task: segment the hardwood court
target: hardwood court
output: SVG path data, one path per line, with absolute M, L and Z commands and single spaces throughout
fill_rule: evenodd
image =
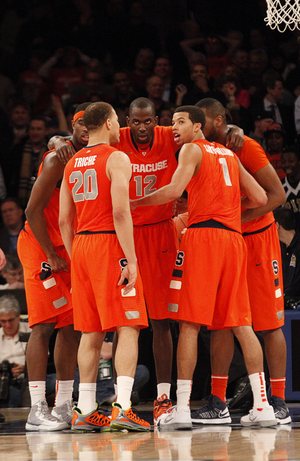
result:
M 149 433 L 123 433 L 119 432 L 103 433 L 75 433 L 71 431 L 38 433 L 25 431 L 25 424 L 29 409 L 25 408 L 11 409 L 0 409 L 6 417 L 6 422 L 0 424 L 0 460 L 10 461 L 45 460 L 80 460 L 85 461 L 96 460 L 169 460 L 242 461 L 300 461 L 300 404 L 288 404 L 294 423 L 270 428 L 243 428 L 239 423 L 239 415 L 234 415 L 232 424 L 227 426 L 205 426 L 195 425 L 192 431 L 160 432 L 155 430 Z M 138 406 L 141 416 L 150 422 L 152 418 L 152 404 Z M 198 406 L 193 402 L 193 409 Z

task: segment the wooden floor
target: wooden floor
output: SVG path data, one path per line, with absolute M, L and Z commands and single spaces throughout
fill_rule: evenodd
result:
M 29 409 L 0 409 L 1 413 L 5 415 L 6 421 L 0 424 L 0 460 L 10 461 L 43 460 L 82 460 L 86 461 L 93 460 L 188 460 L 223 461 L 300 461 L 300 404 L 289 404 L 293 423 L 272 428 L 243 428 L 239 423 L 239 416 L 233 416 L 233 423 L 229 426 L 197 426 L 191 431 L 136 433 L 75 433 L 71 431 L 35 433 L 25 431 L 25 424 Z M 143 417 L 150 421 L 152 416 L 152 404 L 137 407 Z

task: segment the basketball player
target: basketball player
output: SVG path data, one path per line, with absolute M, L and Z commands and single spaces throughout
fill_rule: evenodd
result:
M 189 216 L 188 227 L 182 239 L 170 285 L 170 301 L 168 305 L 168 316 L 181 322 L 177 353 L 178 378 L 177 383 L 177 407 L 162 416 L 157 424 L 163 429 L 180 429 L 192 427 L 189 405 L 193 374 L 197 359 L 197 342 L 200 325 L 210 325 L 214 328 L 232 329 L 242 347 L 248 372 L 252 379 L 252 387 L 254 398 L 253 412 L 259 424 L 265 426 L 277 424 L 273 409 L 267 402 L 263 369 L 263 356 L 261 346 L 252 329 L 246 277 L 246 248 L 241 233 L 240 215 L 241 211 L 240 187 L 244 194 L 243 206 L 249 208 L 266 205 L 267 199 L 264 191 L 246 171 L 232 152 L 221 145 L 211 143 L 205 140 L 201 128 L 205 126 L 205 115 L 196 106 L 183 106 L 176 109 L 173 118 L 173 131 L 177 144 L 182 147 L 179 156 L 179 163 L 170 184 L 148 196 L 134 201 L 133 205 L 154 205 L 168 202 L 180 196 L 186 188 L 189 198 Z M 225 402 L 220 410 L 222 422 L 232 422 Z M 249 415 L 241 420 L 242 424 L 249 425 Z
M 119 125 L 116 113 L 110 104 L 98 102 L 87 107 L 83 117 L 84 123 L 89 133 L 89 144 L 72 158 L 66 167 L 60 195 L 60 226 L 62 237 L 71 260 L 72 270 L 72 293 L 74 313 L 74 328 L 83 332 L 78 353 L 78 361 L 80 378 L 78 407 L 74 409 L 72 429 L 81 431 L 108 430 L 108 422 L 98 410 L 96 403 L 96 381 L 101 349 L 106 331 L 118 331 L 118 342 L 115 357 L 115 366 L 117 374 L 117 403 L 113 404 L 110 426 L 115 429 L 137 431 L 146 431 L 150 429 L 150 424 L 139 418 L 131 409 L 130 400 L 138 356 L 138 339 L 140 327 L 147 327 L 148 323 L 141 280 L 137 270 L 137 262 L 133 238 L 133 227 L 129 204 L 129 183 L 132 171 L 129 157 L 109 144 L 119 142 Z M 74 233 L 74 220 L 76 216 L 78 222 L 76 237 Z
M 140 208 L 132 212 L 134 228 L 134 237 L 139 267 L 143 283 L 145 300 L 153 332 L 153 351 L 156 369 L 157 387 L 157 399 L 154 403 L 154 425 L 159 416 L 169 409 L 172 405 L 170 397 L 173 345 L 170 329 L 170 324 L 164 309 L 164 304 L 167 293 L 178 246 L 177 232 L 172 219 L 172 203 L 146 208 Z M 177 165 L 174 153 L 179 150 L 172 133 L 172 127 L 165 127 L 157 126 L 158 119 L 155 115 L 155 106 L 148 98 L 136 98 L 129 107 L 128 127 L 120 129 L 120 141 L 114 146 L 126 153 L 132 164 L 132 179 L 130 183 L 130 199 L 146 196 L 161 187 L 169 183 Z M 60 138 L 52 138 L 57 152 L 63 154 L 67 153 L 69 159 L 70 146 L 62 142 Z M 233 131 L 231 142 L 238 143 Z
M 79 334 L 73 330 L 73 318 L 70 288 L 70 275 L 69 258 L 63 244 L 58 225 L 58 215 L 60 183 L 63 176 L 64 166 L 58 159 L 55 152 L 47 152 L 44 157 L 26 209 L 27 220 L 18 240 L 18 253 L 23 266 L 25 286 L 29 320 L 29 324 L 32 330 L 28 344 L 26 356 L 29 380 L 29 390 L 31 398 L 31 409 L 25 428 L 30 431 L 49 431 L 65 429 L 70 426 L 72 419 L 72 396 L 74 375 L 77 364 L 77 354 L 79 339 Z M 50 414 L 45 397 L 45 382 L 47 366 L 49 341 L 55 328 L 58 329 L 54 353 L 57 378 L 57 390 L 55 406 Z M 88 134 L 82 119 L 83 113 L 89 103 L 85 103 L 77 107 L 72 123 L 73 133 L 70 142 L 76 151 L 85 146 L 88 140 Z
M 245 136 L 243 147 L 236 153 L 243 165 L 263 188 L 267 192 L 268 201 L 266 205 L 253 209 L 242 210 L 242 231 L 248 250 L 247 275 L 253 326 L 254 330 L 262 332 L 264 339 L 266 356 L 270 375 L 271 391 L 270 403 L 274 408 L 275 414 L 279 424 L 292 422 L 285 401 L 286 343 L 281 327 L 284 323 L 284 308 L 280 245 L 272 210 L 276 208 L 285 202 L 285 196 L 283 188 L 275 171 L 269 162 L 261 146 L 255 141 Z M 211 348 L 212 354 L 212 394 L 225 400 L 225 394 L 229 367 L 233 356 L 233 337 L 231 331 L 213 331 Z M 196 103 L 204 112 L 206 116 L 206 122 L 204 134 L 208 140 L 221 143 L 225 142 L 227 129 L 225 114 L 225 110 L 221 103 L 214 99 L 207 98 Z M 193 421 L 201 423 L 203 418 L 201 408 L 193 417 Z M 211 422 L 218 420 L 217 413 L 211 408 Z

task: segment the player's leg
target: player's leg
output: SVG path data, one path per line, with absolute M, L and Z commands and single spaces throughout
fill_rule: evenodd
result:
M 26 430 L 35 431 L 43 430 L 52 431 L 61 430 L 67 428 L 68 424 L 65 422 L 59 421 L 51 415 L 45 398 L 47 363 L 48 359 L 49 341 L 55 327 L 55 323 L 45 323 L 43 324 L 37 324 L 32 327 L 32 331 L 29 340 L 26 355 L 29 383 L 29 389 L 31 400 L 31 408 L 26 425 Z
M 79 392 L 78 407 L 74 408 L 72 424 L 72 430 L 84 432 L 95 431 L 99 431 L 100 432 L 109 430 L 110 419 L 97 409 L 96 396 L 96 390 L 97 376 L 100 358 L 101 347 L 105 336 L 105 332 L 83 332 L 82 334 L 78 351 L 78 364 L 80 377 Z
M 115 429 L 125 429 L 133 431 L 144 431 L 150 429 L 150 425 L 146 422 L 138 417 L 131 409 L 130 397 L 132 391 L 138 356 L 138 340 L 140 327 L 136 326 L 122 326 L 117 327 L 118 337 L 118 341 L 115 356 L 115 367 L 117 375 L 117 387 L 118 391 L 117 402 L 113 404 L 113 409 L 111 417 L 111 427 Z
M 200 324 L 182 321 L 180 323 L 180 330 L 177 348 L 177 405 L 172 411 L 162 415 L 158 422 L 160 428 L 169 430 L 174 429 L 191 429 L 192 425 L 190 410 L 190 398 L 192 387 L 193 374 L 197 363 L 198 340 L 198 336 L 200 328 Z
M 273 408 L 269 404 L 266 394 L 266 390 L 265 379 L 263 369 L 263 354 L 261 346 L 251 326 L 247 325 L 233 328 L 234 333 L 240 343 L 243 353 L 248 373 L 253 394 L 253 408 L 248 415 L 241 418 L 241 423 L 246 426 L 254 425 L 267 426 L 272 426 L 277 424 Z
M 77 354 L 81 332 L 74 331 L 74 328 L 72 324 L 59 328 L 56 339 L 54 351 L 54 360 L 56 371 L 56 388 L 55 405 L 51 414 L 61 420 L 67 421 L 71 427 L 73 413 L 72 410 L 72 398 L 75 372 L 77 365 Z
M 280 424 L 286 424 L 291 422 L 291 419 L 288 408 L 285 402 L 286 365 L 286 341 L 281 328 L 263 331 L 263 335 L 265 344 L 265 350 L 270 376 L 271 392 L 271 396 L 269 400 L 274 409 L 277 419 Z

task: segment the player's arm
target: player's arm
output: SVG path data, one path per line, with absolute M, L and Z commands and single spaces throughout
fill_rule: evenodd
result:
M 74 225 L 74 221 L 76 214 L 76 208 L 74 203 L 73 198 L 69 190 L 64 176 L 61 186 L 60 193 L 59 216 L 59 225 L 62 238 L 66 249 L 71 259 L 72 244 L 74 239 L 75 234 Z
M 45 252 L 49 263 L 53 271 L 55 272 L 67 270 L 68 265 L 66 261 L 56 253 L 55 248 L 48 234 L 44 212 L 55 189 L 58 182 L 62 179 L 64 166 L 59 161 L 54 153 L 52 154 L 48 154 L 44 162 L 42 171 L 35 183 L 32 190 L 25 213 L 30 227 L 35 237 L 42 248 Z
M 134 244 L 133 231 L 133 224 L 130 210 L 129 193 L 129 183 L 132 173 L 131 162 L 123 152 L 115 151 L 110 156 L 108 160 L 106 169 L 107 175 L 111 182 L 111 194 L 114 226 L 118 239 L 128 263 L 122 272 L 118 285 L 121 285 L 127 277 L 128 283 L 124 289 L 124 294 L 128 293 L 133 288 L 137 278 L 137 261 Z
M 279 178 L 275 170 L 271 164 L 267 164 L 262 168 L 255 173 L 253 175 L 256 180 L 265 191 L 266 191 L 268 199 L 267 203 L 264 205 L 254 209 L 249 209 L 242 211 L 242 223 L 246 222 L 264 215 L 269 212 L 273 210 L 284 203 L 285 203 L 286 199 L 285 193 L 283 187 Z
M 194 174 L 198 172 L 201 165 L 202 157 L 202 150 L 197 144 L 190 143 L 183 146 L 180 152 L 178 160 L 178 166 L 172 177 L 171 182 L 167 185 L 154 192 L 151 194 L 139 199 L 131 201 L 131 208 L 133 209 L 138 206 L 143 206 L 158 205 L 170 202 L 180 197 Z
M 49 150 L 50 150 L 54 149 L 57 156 L 60 161 L 64 164 L 66 164 L 73 156 L 76 152 L 73 146 L 65 141 L 69 140 L 72 136 L 66 137 L 64 137 L 56 135 L 51 138 L 48 142 L 48 146 Z
M 239 167 L 240 187 L 241 191 L 246 195 L 242 199 L 242 206 L 246 208 L 252 208 L 265 206 L 267 204 L 268 200 L 267 196 L 264 190 L 258 183 L 245 169 L 239 161 Z

